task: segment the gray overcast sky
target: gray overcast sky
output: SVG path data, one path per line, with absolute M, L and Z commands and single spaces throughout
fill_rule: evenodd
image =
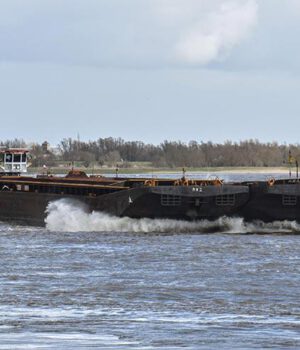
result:
M 0 0 L 0 139 L 21 137 L 28 141 L 42 141 L 46 139 L 54 143 L 65 137 L 77 137 L 78 132 L 83 140 L 112 136 L 158 143 L 165 139 L 186 141 L 191 140 L 220 142 L 230 139 L 236 141 L 253 138 L 263 141 L 299 142 L 300 114 L 300 0 Z

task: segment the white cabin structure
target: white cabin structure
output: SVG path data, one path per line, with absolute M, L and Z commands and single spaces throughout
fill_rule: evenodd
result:
M 5 149 L 0 149 L 0 174 L 17 174 L 26 173 L 27 171 L 28 150 L 19 148 L 3 148 Z

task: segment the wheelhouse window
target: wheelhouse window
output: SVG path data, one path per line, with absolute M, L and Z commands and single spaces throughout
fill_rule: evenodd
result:
M 21 154 L 14 154 L 13 157 L 14 162 L 16 163 L 20 163 L 21 161 Z
M 23 153 L 21 156 L 21 161 L 24 163 L 26 163 L 26 157 L 27 159 L 26 153 Z
M 13 160 L 12 154 L 8 153 L 6 153 L 5 156 L 5 162 L 8 163 L 12 163 L 12 158 Z

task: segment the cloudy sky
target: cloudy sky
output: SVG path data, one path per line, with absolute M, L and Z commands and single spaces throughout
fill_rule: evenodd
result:
M 221 142 L 228 139 L 236 141 L 253 138 L 263 141 L 300 142 L 300 0 L 0 0 L 0 139 L 21 137 L 28 141 L 39 141 L 48 140 L 53 144 L 65 137 L 77 137 L 78 132 L 82 140 L 111 136 L 154 143 L 166 140 L 189 140 Z

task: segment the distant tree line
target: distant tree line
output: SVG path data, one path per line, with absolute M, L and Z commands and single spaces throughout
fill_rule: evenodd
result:
M 106 165 L 125 167 L 131 162 L 148 162 L 154 167 L 189 167 L 262 166 L 268 167 L 273 166 L 281 166 L 287 163 L 289 150 L 291 151 L 294 158 L 300 160 L 300 144 L 292 144 L 264 143 L 252 139 L 244 141 L 236 142 L 227 141 L 223 143 L 203 142 L 191 141 L 187 143 L 179 141 L 165 141 L 158 145 L 149 144 L 139 141 L 126 141 L 120 138 L 100 138 L 95 141 L 89 141 L 85 142 L 70 138 L 63 139 L 57 146 L 55 150 L 48 147 L 47 143 L 39 144 L 40 143 L 29 144 L 20 139 L 10 140 L 0 142 L 0 146 L 5 147 L 26 147 L 31 150 L 33 166 L 40 166 L 44 164 L 51 166 L 55 166 L 59 162 L 81 162 L 87 167 L 93 165 L 97 165 L 101 166 Z

